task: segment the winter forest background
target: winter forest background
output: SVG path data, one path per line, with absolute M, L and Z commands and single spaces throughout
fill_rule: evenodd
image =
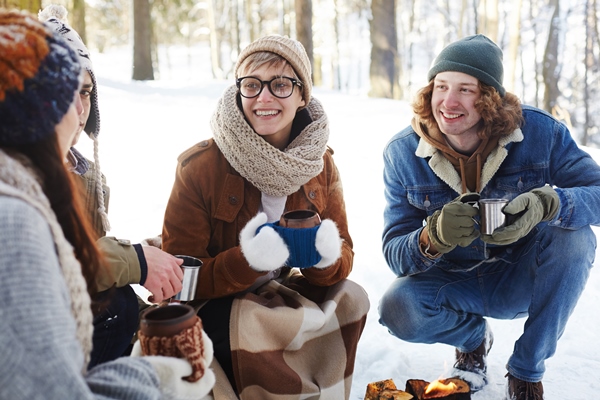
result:
M 505 86 L 527 103 L 546 109 L 568 124 L 577 141 L 600 161 L 600 123 L 598 1 L 590 0 L 342 0 L 54 0 L 67 7 L 71 24 L 81 33 L 91 51 L 99 87 L 101 118 L 100 161 L 112 192 L 109 213 L 112 235 L 137 242 L 160 233 L 165 206 L 172 186 L 177 156 L 191 145 L 210 137 L 209 119 L 223 90 L 234 82 L 230 71 L 239 51 L 254 38 L 271 33 L 285 34 L 302 41 L 312 54 L 315 88 L 312 94 L 322 102 L 330 120 L 330 144 L 343 181 L 350 231 L 354 242 L 355 260 L 351 279 L 363 285 L 372 305 L 357 353 L 351 400 L 363 399 L 367 383 L 390 378 L 402 389 L 407 379 L 433 380 L 447 375 L 455 358 L 450 346 L 413 344 L 394 339 L 378 322 L 377 306 L 380 296 L 394 277 L 381 255 L 382 212 L 383 208 L 382 151 L 388 139 L 411 122 L 410 101 L 416 90 L 426 84 L 425 75 L 433 58 L 445 45 L 461 37 L 480 32 L 492 37 L 505 52 Z M 544 384 L 547 400 L 585 400 L 598 398 L 600 362 L 598 306 L 600 299 L 600 275 L 595 267 L 553 358 L 548 361 Z M 473 396 L 473 400 L 498 400 L 503 399 L 505 366 L 525 319 L 510 321 L 490 320 L 496 338 L 489 359 L 490 385 Z M 47 0 L 0 0 L 0 6 L 16 6 L 36 11 L 51 2 Z M 83 137 L 77 147 L 91 158 L 91 141 Z
M 187 47 L 192 55 L 194 47 L 201 45 L 210 47 L 210 73 L 215 80 L 231 77 L 232 67 L 241 49 L 257 37 L 277 33 L 296 38 L 304 44 L 313 64 L 315 86 L 338 90 L 344 93 L 362 93 L 370 96 L 410 101 L 415 91 L 423 85 L 427 68 L 437 53 L 448 43 L 468 35 L 483 33 L 499 44 L 505 55 L 505 87 L 527 103 L 549 111 L 568 125 L 582 144 L 600 148 L 598 104 L 600 100 L 600 32 L 598 0 L 264 0 L 0 0 L 0 6 L 14 6 L 35 11 L 51 2 L 64 5 L 70 12 L 70 22 L 91 49 L 101 53 L 115 47 L 129 46 L 133 54 L 131 75 L 134 80 L 155 80 L 169 73 L 162 65 L 169 67 L 173 61 L 169 48 L 178 45 Z

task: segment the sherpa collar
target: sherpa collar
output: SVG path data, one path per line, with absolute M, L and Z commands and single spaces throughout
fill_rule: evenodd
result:
M 442 152 L 421 138 L 414 154 L 418 157 L 423 158 L 430 158 L 429 165 L 435 174 L 458 193 L 462 193 L 462 183 L 461 178 L 451 162 L 445 158 Z M 483 190 L 498 170 L 500 166 L 508 154 L 506 147 L 509 143 L 521 142 L 524 138 L 522 131 L 518 128 L 510 134 L 499 139 L 498 145 L 488 156 L 483 166 L 481 177 L 481 190 Z

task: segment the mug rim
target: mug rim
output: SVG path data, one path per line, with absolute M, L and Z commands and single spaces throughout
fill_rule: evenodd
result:
M 480 199 L 479 202 L 485 204 L 493 204 L 508 203 L 508 200 L 506 199 L 499 199 L 493 198 L 490 198 L 486 199 Z
M 140 320 L 139 331 L 149 337 L 171 337 L 195 325 L 199 318 L 191 306 L 183 304 L 170 304 L 165 306 L 151 309 L 145 313 Z M 147 319 L 148 314 L 157 313 L 167 313 L 175 307 L 185 309 L 184 313 L 171 319 Z
M 196 257 L 187 255 L 183 255 L 177 254 L 179 255 L 174 255 L 174 257 L 179 258 L 183 260 L 183 263 L 179 266 L 182 267 L 201 267 L 203 264 L 202 260 Z M 191 262 L 191 264 L 186 264 L 186 260 Z
M 163 307 L 153 308 L 147 311 L 143 314 L 140 322 L 150 325 L 160 324 L 163 325 L 171 325 L 179 323 L 191 317 L 189 316 L 195 314 L 194 310 L 191 306 L 184 304 L 170 304 Z M 170 312 L 179 308 L 182 309 L 180 314 L 178 314 L 173 317 L 169 317 Z M 149 318 L 149 314 L 157 314 L 158 319 Z

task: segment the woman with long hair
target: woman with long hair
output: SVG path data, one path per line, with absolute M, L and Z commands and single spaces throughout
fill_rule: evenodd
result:
M 0 399 L 84 399 L 97 397 L 118 399 L 201 398 L 211 389 L 214 379 L 209 369 L 204 378 L 194 383 L 182 380 L 192 369 L 186 360 L 167 357 L 135 357 L 121 358 L 90 370 L 86 370 L 92 348 L 92 314 L 89 292 L 94 293 L 95 276 L 104 268 L 91 228 L 74 191 L 70 175 L 65 166 L 65 159 L 79 125 L 79 115 L 83 110 L 79 94 L 82 79 L 81 66 L 77 55 L 61 37 L 28 13 L 0 10 L 0 242 L 0 351 L 2 358 L 0 365 Z M 210 342 L 206 341 L 206 365 L 211 361 Z

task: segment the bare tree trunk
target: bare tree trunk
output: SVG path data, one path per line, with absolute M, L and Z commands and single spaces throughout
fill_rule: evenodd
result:
M 521 32 L 521 16 L 522 0 L 513 0 L 513 10 L 511 16 L 511 22 L 509 30 L 509 45 L 508 56 L 505 61 L 507 67 L 504 80 L 504 86 L 509 92 L 513 92 L 514 88 L 517 62 L 519 52 Z
M 230 9 L 231 41 L 231 45 L 232 49 L 236 50 L 236 53 L 239 54 L 241 50 L 240 39 L 240 28 L 239 19 L 238 0 L 230 0 Z
M 291 23 L 290 18 L 286 18 L 291 14 L 291 7 L 288 0 L 279 0 L 279 13 L 280 31 L 281 35 L 284 35 L 290 37 L 291 35 Z
M 487 16 L 487 34 L 489 38 L 493 41 L 497 43 L 499 42 L 499 7 L 498 0 L 487 0 L 487 8 L 486 12 Z
M 467 0 L 462 0 L 462 3 L 460 15 L 458 29 L 457 34 L 459 39 L 465 36 L 466 36 L 464 32 L 464 26 L 463 28 L 468 7 Z
M 553 8 L 553 12 L 549 29 L 548 39 L 545 50 L 542 71 L 545 90 L 542 108 L 551 113 L 553 108 L 556 104 L 559 95 L 558 80 L 560 75 L 558 59 L 559 29 L 559 0 L 549 0 L 549 6 Z
M 583 130 L 583 136 L 581 141 L 583 145 L 587 145 L 591 130 L 594 125 L 593 120 L 591 106 L 590 108 L 592 85 L 588 84 L 590 80 L 590 75 L 594 75 L 594 56 L 593 49 L 594 45 L 593 36 L 595 17 L 594 15 L 596 7 L 595 0 L 586 0 L 586 18 L 585 22 L 586 32 L 585 61 L 583 99 L 585 111 L 585 118 Z
M 481 31 L 480 25 L 480 21 L 478 9 L 478 0 L 472 0 L 473 2 L 473 7 L 472 5 L 474 15 L 475 27 L 475 32 L 480 33 Z
M 372 18 L 370 22 L 370 32 L 372 47 L 371 52 L 370 75 L 370 80 L 371 88 L 369 96 L 374 97 L 393 98 L 397 99 L 401 98 L 400 88 L 398 80 L 398 67 L 397 36 L 395 6 L 396 0 L 372 0 L 371 8 L 372 12 Z
M 224 78 L 223 70 L 221 66 L 220 53 L 220 45 L 219 34 L 217 29 L 216 18 L 214 7 L 214 0 L 208 0 L 207 4 L 208 6 L 207 11 L 209 27 L 210 47 L 211 61 L 211 65 L 213 74 L 213 78 L 220 79 Z
M 237 34 L 238 34 L 237 43 L 236 54 L 240 54 L 242 50 L 244 37 L 249 37 L 251 28 L 249 25 L 249 22 L 247 12 L 247 7 L 244 0 L 235 0 L 237 4 L 238 25 Z
M 399 0 L 396 5 L 396 15 L 406 15 L 407 19 L 407 24 L 399 23 L 398 34 L 398 48 L 399 54 L 404 54 L 404 56 L 398 60 L 398 81 L 400 86 L 405 93 L 411 91 L 414 54 L 414 33 L 415 21 L 417 17 L 417 4 L 418 0 Z
M 305 48 L 311 64 L 314 71 L 314 53 L 313 44 L 312 21 L 313 17 L 312 6 L 312 0 L 296 0 L 295 3 L 296 31 L 296 38 Z
M 478 32 L 483 34 L 489 37 L 492 41 L 497 42 L 498 38 L 498 0 L 482 0 L 480 4 L 480 21 L 479 28 Z
M 341 80 L 340 59 L 340 53 L 339 48 L 340 44 L 339 23 L 339 0 L 334 0 L 334 33 L 335 45 L 334 52 L 332 60 L 333 60 L 332 71 L 333 69 L 333 88 L 339 90 L 342 88 Z
M 533 100 L 533 104 L 535 107 L 539 107 L 540 80 L 539 77 L 539 64 L 537 48 L 538 47 L 537 34 L 537 25 L 535 22 L 533 26 L 534 34 L 532 40 L 533 49 L 534 67 L 534 79 L 535 95 Z M 533 0 L 530 0 L 529 15 L 530 20 L 533 20 L 534 16 L 534 9 Z M 525 85 L 526 79 L 523 82 L 523 99 L 526 99 L 525 93 L 526 83 Z M 522 69 L 525 71 L 525 68 Z
M 246 16 L 248 25 L 250 28 L 250 42 L 252 42 L 258 38 L 258 26 L 254 23 L 255 9 L 254 0 L 247 0 L 244 2 L 246 10 Z
M 73 6 L 71 14 L 72 16 L 72 25 L 79 35 L 84 43 L 87 43 L 85 15 L 86 15 L 85 0 L 73 0 Z
M 415 27 L 415 19 L 417 4 L 418 0 L 411 0 L 411 13 L 409 17 L 409 24 L 408 31 L 405 36 L 405 37 L 409 38 L 409 48 L 407 57 L 406 74 L 408 78 L 406 84 L 406 88 L 410 94 L 410 92 L 412 89 L 413 81 L 412 79 L 414 59 L 414 48 L 415 46 L 414 41 L 413 34 Z M 399 77 L 402 72 L 403 71 L 399 71 Z
M 16 9 L 26 10 L 35 14 L 36 14 L 40 11 L 42 7 L 41 0 L 0 0 L 0 8 Z
M 133 63 L 133 69 L 132 80 L 154 80 L 154 76 L 152 58 L 152 35 L 150 5 L 149 0 L 133 0 L 134 28 Z
M 445 17 L 448 22 L 448 23 L 450 27 L 452 23 L 451 12 L 451 7 L 450 0 L 446 0 L 444 6 L 445 6 L 444 13 Z M 453 41 L 453 34 L 452 29 L 446 29 L 446 33 L 444 43 L 449 43 Z
M 600 28 L 598 22 L 598 5 L 596 0 L 593 0 L 591 18 L 592 16 L 593 21 L 594 33 L 594 37 L 593 39 L 596 44 L 600 44 Z M 598 58 L 600 58 L 599 56 L 596 60 L 596 63 L 598 63 Z

